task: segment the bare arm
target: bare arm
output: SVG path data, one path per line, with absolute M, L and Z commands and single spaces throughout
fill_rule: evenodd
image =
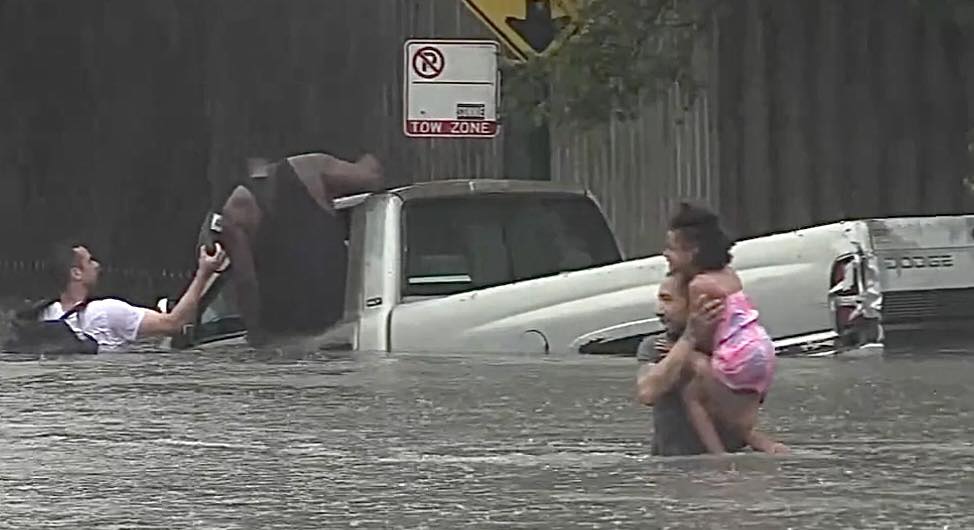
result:
M 724 309 L 723 299 L 712 299 L 708 301 L 701 299 L 693 307 L 684 333 L 662 360 L 646 370 L 641 370 L 637 383 L 637 396 L 640 402 L 647 405 L 652 405 L 662 396 L 674 388 L 680 381 L 692 357 L 693 350 L 698 350 L 698 337 L 712 335 L 713 330 Z
M 646 405 L 653 405 L 663 395 L 667 393 L 678 384 L 681 378 L 693 345 L 685 338 L 681 337 L 673 346 L 667 355 L 659 362 L 645 370 L 641 370 L 637 384 L 637 395 L 640 402 Z
M 707 275 L 697 275 L 689 282 L 688 289 L 688 300 L 690 301 L 691 311 L 702 307 L 710 301 L 715 300 L 723 300 L 725 295 L 719 284 Z M 700 327 L 694 337 L 696 350 L 706 353 L 712 352 L 716 321 L 713 321 L 711 326 L 705 330 Z
M 192 322 L 197 312 L 199 303 L 208 282 L 223 261 L 226 255 L 218 245 L 216 253 L 212 256 L 206 253 L 205 247 L 201 247 L 199 265 L 196 273 L 190 285 L 170 313 L 162 313 L 154 311 L 147 311 L 139 326 L 138 335 L 142 337 L 173 335 L 177 334 L 183 326 Z
M 369 154 L 352 163 L 324 153 L 309 153 L 290 157 L 288 161 L 314 198 L 325 207 L 330 208 L 330 201 L 336 197 L 375 190 L 380 186 L 383 179 L 381 166 L 376 158 Z

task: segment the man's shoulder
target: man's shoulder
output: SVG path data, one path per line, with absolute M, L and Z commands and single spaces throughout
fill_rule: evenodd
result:
M 639 343 L 637 347 L 636 354 L 637 361 L 641 364 L 646 363 L 657 363 L 662 360 L 663 356 L 656 348 L 656 343 L 662 338 L 667 338 L 666 331 L 662 333 L 645 336 Z
M 640 341 L 637 347 L 636 356 L 637 360 L 640 364 L 648 362 L 655 362 L 657 357 L 657 353 L 654 348 L 654 346 L 657 336 L 647 336 Z
M 87 304 L 88 308 L 106 307 L 127 306 L 132 306 L 129 302 L 120 298 L 112 297 L 100 297 L 91 299 Z
M 37 320 L 42 320 L 42 321 L 59 319 L 63 314 L 63 310 L 59 301 L 51 301 L 42 307 L 41 306 L 37 312 Z
M 108 313 L 131 312 L 142 312 L 146 308 L 139 307 L 119 298 L 106 297 L 92 300 L 87 303 L 85 309 L 90 312 L 103 312 Z
M 117 298 L 103 298 L 89 302 L 84 319 L 86 332 L 93 334 L 101 346 L 111 349 L 121 347 L 137 338 L 140 325 L 150 310 L 146 308 L 134 305 L 124 300 Z

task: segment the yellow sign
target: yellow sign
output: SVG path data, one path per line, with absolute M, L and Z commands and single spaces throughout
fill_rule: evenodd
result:
M 512 52 L 517 58 L 524 59 L 543 53 L 558 36 L 561 31 L 573 21 L 577 19 L 578 11 L 574 0 L 463 0 L 466 5 Z

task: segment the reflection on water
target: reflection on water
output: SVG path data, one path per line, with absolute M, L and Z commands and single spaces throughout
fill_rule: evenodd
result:
M 974 446 L 971 442 L 974 357 L 963 355 L 916 355 L 782 360 L 763 423 L 792 446 L 796 454 L 785 459 L 745 453 L 722 460 L 707 457 L 661 458 L 649 456 L 650 409 L 637 406 L 632 398 L 635 362 L 630 359 L 441 356 L 352 354 L 348 355 L 238 351 L 213 354 L 126 354 L 44 360 L 5 358 L 0 364 L 0 528 L 148 527 L 165 528 L 483 527 L 597 527 L 623 523 L 641 527 L 746 528 L 974 528 Z

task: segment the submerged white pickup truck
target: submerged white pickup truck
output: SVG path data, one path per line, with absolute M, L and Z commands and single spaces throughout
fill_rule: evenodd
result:
M 385 191 L 337 199 L 336 207 L 347 223 L 349 259 L 344 304 L 344 319 L 316 340 L 321 348 L 389 352 L 507 352 L 553 354 L 635 354 L 639 342 L 664 330 L 656 316 L 655 292 L 667 269 L 662 256 L 626 260 L 596 200 L 583 188 L 547 182 L 500 180 L 464 180 L 422 183 Z M 845 221 L 741 241 L 733 248 L 734 262 L 781 354 L 850 348 L 883 341 L 891 331 L 944 326 L 969 326 L 974 320 L 974 215 Z M 242 341 L 245 330 L 223 277 L 209 288 L 196 321 L 170 343 L 174 349 L 203 348 Z

